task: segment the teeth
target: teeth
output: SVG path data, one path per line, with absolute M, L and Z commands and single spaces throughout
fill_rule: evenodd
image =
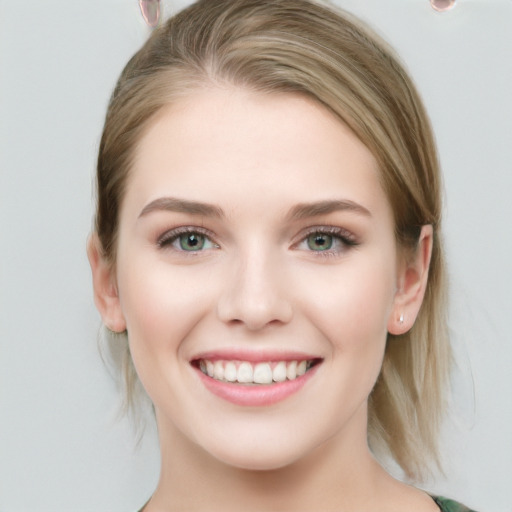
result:
M 213 377 L 217 380 L 224 380 L 224 367 L 221 361 L 216 361 L 214 364 L 213 373 Z
M 297 364 L 297 376 L 301 376 L 304 375 L 307 369 L 307 362 L 304 360 Z
M 237 381 L 240 383 L 249 383 L 253 382 L 253 369 L 251 364 L 247 362 L 242 362 L 238 368 L 237 377 Z
M 220 381 L 244 383 L 245 384 L 260 384 L 267 385 L 273 382 L 283 382 L 287 380 L 293 380 L 305 374 L 313 365 L 313 361 L 281 361 L 273 363 L 268 362 L 258 363 L 253 366 L 250 362 L 240 361 L 228 361 L 218 360 L 216 361 L 202 360 L 199 363 L 199 367 L 202 372 L 208 376 Z
M 229 382 L 233 382 L 237 381 L 237 370 L 236 366 L 233 362 L 229 362 L 225 364 L 224 375 L 225 380 Z
M 286 380 L 287 376 L 287 372 L 286 363 L 284 362 L 279 362 L 274 368 L 274 369 L 272 373 L 272 377 L 273 381 L 278 382 L 283 382 Z
M 292 361 L 292 362 L 288 364 L 286 369 L 286 373 L 288 380 L 292 380 L 296 378 L 297 376 L 296 371 L 297 367 L 297 363 L 296 361 Z
M 268 384 L 272 383 L 273 376 L 272 371 L 268 363 L 260 363 L 255 366 L 253 378 L 253 382 L 260 384 Z

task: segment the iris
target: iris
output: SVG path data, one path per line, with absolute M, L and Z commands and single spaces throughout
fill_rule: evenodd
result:
M 307 242 L 308 248 L 314 251 L 323 251 L 331 249 L 333 245 L 333 236 L 328 234 L 320 233 L 315 233 L 307 236 Z

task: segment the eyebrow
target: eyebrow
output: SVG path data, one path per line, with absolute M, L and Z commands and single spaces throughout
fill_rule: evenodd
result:
M 221 208 L 207 203 L 186 200 L 170 197 L 163 197 L 152 201 L 145 206 L 139 215 L 139 218 L 156 211 L 166 211 L 214 217 L 220 218 L 224 216 L 224 213 Z
M 292 208 L 288 215 L 288 220 L 299 220 L 310 217 L 324 215 L 339 211 L 350 211 L 367 217 L 371 217 L 371 214 L 369 210 L 360 204 L 350 200 L 327 200 L 311 203 L 301 203 Z
M 169 197 L 163 197 L 152 201 L 145 206 L 140 213 L 139 218 L 147 215 L 155 211 L 167 211 L 220 218 L 224 217 L 224 213 L 222 209 L 212 204 Z M 301 203 L 293 207 L 287 215 L 287 219 L 291 221 L 328 214 L 339 211 L 351 211 L 366 216 L 371 217 L 370 211 L 361 205 L 350 200 L 327 200 L 310 203 Z

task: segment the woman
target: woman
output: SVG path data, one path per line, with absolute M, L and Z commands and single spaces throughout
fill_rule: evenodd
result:
M 468 509 L 452 501 L 433 497 L 390 476 L 373 456 L 392 456 L 412 482 L 438 463 L 436 443 L 450 354 L 446 333 L 439 168 L 428 119 L 412 83 L 384 43 L 347 16 L 318 3 L 300 0 L 210 0 L 197 2 L 158 28 L 122 72 L 109 106 L 98 159 L 98 206 L 95 230 L 88 245 L 97 306 L 109 331 L 126 334 L 125 374 L 130 405 L 138 378 L 154 404 L 161 449 L 161 476 L 157 487 L 144 512 L 183 510 L 462 511 Z

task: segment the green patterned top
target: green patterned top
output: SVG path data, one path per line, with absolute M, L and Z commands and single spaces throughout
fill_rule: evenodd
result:
M 433 496 L 433 498 L 436 503 L 440 508 L 442 512 L 475 512 L 475 511 L 459 503 L 449 499 L 442 497 L 437 497 Z
M 459 503 L 449 499 L 442 497 L 431 496 L 432 498 L 439 507 L 442 512 L 475 512 L 475 511 Z M 142 512 L 143 508 L 138 511 Z

